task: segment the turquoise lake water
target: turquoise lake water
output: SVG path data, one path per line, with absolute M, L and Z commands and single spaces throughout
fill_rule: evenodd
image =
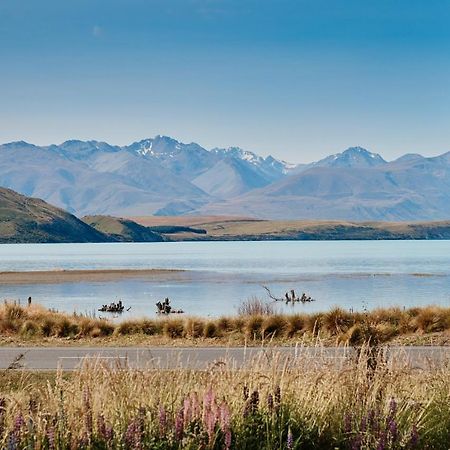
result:
M 59 310 L 93 313 L 99 305 L 120 299 L 132 309 L 122 317 L 153 316 L 156 302 L 169 295 L 173 305 L 189 314 L 212 316 L 235 313 L 240 302 L 253 296 L 269 300 L 262 285 L 266 285 L 278 296 L 291 289 L 311 295 L 317 301 L 306 305 L 296 304 L 294 308 L 276 303 L 280 310 L 301 312 L 324 310 L 336 305 L 349 309 L 362 309 L 395 305 L 406 307 L 430 304 L 450 306 L 450 241 L 271 241 L 267 242 L 206 242 L 83 244 L 32 244 L 0 245 L 0 271 L 22 271 L 68 269 L 150 269 L 154 268 L 183 269 L 191 271 L 178 279 L 125 279 L 116 281 L 21 285 L 0 285 L 0 299 L 26 299 L 30 294 L 34 301 Z

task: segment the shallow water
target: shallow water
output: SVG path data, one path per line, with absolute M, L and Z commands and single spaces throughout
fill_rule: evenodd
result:
M 408 307 L 429 304 L 450 305 L 450 241 L 272 241 L 268 242 L 208 242 L 93 244 L 25 244 L 0 246 L 0 271 L 28 271 L 32 270 L 129 268 L 144 269 L 158 268 L 183 269 L 193 271 L 179 280 L 131 279 L 103 282 L 19 285 L 0 285 L 0 299 L 26 299 L 30 294 L 34 301 L 59 310 L 93 313 L 99 305 L 119 299 L 132 308 L 124 317 L 154 315 L 155 302 L 167 296 L 171 298 L 174 307 L 181 308 L 190 314 L 213 316 L 235 313 L 240 302 L 253 296 L 269 299 L 262 285 L 267 285 L 278 297 L 293 288 L 299 293 L 304 292 L 316 299 L 315 303 L 287 307 L 277 302 L 277 307 L 286 311 L 308 311 L 325 310 L 334 305 L 356 309 L 395 305 Z

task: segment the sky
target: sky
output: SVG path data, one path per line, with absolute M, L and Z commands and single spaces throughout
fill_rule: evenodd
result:
M 409 152 L 431 156 L 450 151 L 450 2 L 446 0 L 78 0 L 0 0 L 0 142 L 23 140 L 41 145 L 61 142 L 68 139 L 94 139 L 122 145 L 159 134 L 171 136 L 183 142 L 197 142 L 206 148 L 236 146 L 296 163 L 313 161 L 351 146 L 362 146 L 390 160 Z

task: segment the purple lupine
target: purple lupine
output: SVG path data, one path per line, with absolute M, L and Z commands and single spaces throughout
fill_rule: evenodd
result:
M 184 431 L 184 411 L 182 407 L 177 414 L 176 416 L 175 423 L 175 437 L 177 441 L 181 441 L 183 437 Z
M 182 406 L 183 413 L 183 417 L 184 427 L 187 427 L 192 420 L 193 413 L 192 406 L 192 402 L 190 397 L 186 397 L 183 402 L 183 408 Z
M 210 408 L 212 405 L 215 399 L 215 396 L 213 391 L 211 387 L 205 392 L 203 399 L 203 408 L 206 409 Z
M 351 450 L 360 450 L 362 445 L 362 436 L 359 432 L 354 438 L 352 441 L 351 448 Z
M 15 434 L 12 432 L 11 431 L 8 435 L 7 444 L 7 450 L 17 450 L 18 448 L 17 438 Z
M 370 409 L 367 415 L 367 418 L 368 428 L 372 430 L 375 428 L 376 417 L 376 413 L 374 409 Z
M 367 419 L 364 415 L 361 420 L 360 427 L 360 431 L 361 433 L 365 433 L 367 429 Z
M 393 397 L 390 399 L 389 408 L 389 414 L 391 417 L 395 415 L 397 410 L 397 404 L 394 398 Z
M 352 431 L 352 416 L 350 413 L 346 413 L 344 416 L 344 432 L 348 434 L 349 433 Z
M 249 397 L 249 389 L 247 385 L 244 385 L 243 390 L 243 394 L 244 400 L 247 400 Z
M 22 430 L 25 425 L 25 422 L 22 414 L 20 412 L 16 417 L 14 423 L 13 429 L 13 433 L 20 441 L 20 435 L 21 437 Z
M 390 418 L 388 422 L 388 429 L 392 439 L 393 444 L 394 443 L 397 441 L 398 437 L 398 429 L 396 421 L 392 418 Z
M 259 393 L 256 389 L 255 391 L 253 391 L 250 397 L 250 401 L 251 407 L 252 412 L 256 412 L 257 408 L 258 410 L 259 400 Z
M 385 432 L 383 432 L 380 434 L 380 438 L 377 446 L 377 450 L 384 450 L 386 449 L 387 437 Z
M 158 415 L 159 419 L 159 430 L 161 435 L 164 435 L 166 431 L 167 427 L 167 413 L 163 405 L 160 405 L 159 407 L 159 411 Z
M 97 432 L 100 438 L 106 441 L 106 423 L 104 418 L 103 415 L 99 414 L 97 417 Z
M 267 407 L 268 405 L 269 412 L 273 412 L 274 408 L 274 403 L 273 396 L 270 392 L 267 397 Z
M 230 411 L 228 405 L 224 402 L 221 403 L 219 410 L 220 420 L 220 424 L 222 431 L 226 431 L 230 426 L 231 419 L 230 416 Z
M 276 406 L 280 406 L 281 404 L 281 390 L 280 386 L 277 386 L 275 390 L 274 397 L 276 398 L 274 398 Z
M 142 448 L 142 433 L 139 424 L 139 420 L 133 419 L 129 424 L 125 433 L 125 443 L 130 447 L 137 450 Z
M 200 415 L 200 404 L 199 400 L 198 395 L 195 391 L 192 395 L 191 393 L 190 401 L 191 399 L 192 418 L 195 419 L 199 417 Z
M 204 414 L 204 423 L 209 439 L 210 444 L 213 441 L 216 424 L 216 416 L 212 410 L 208 409 Z
M 413 424 L 410 435 L 409 443 L 411 448 L 415 448 L 418 446 L 419 440 L 419 436 L 416 424 Z
M 100 438 L 106 443 L 110 446 L 112 442 L 114 434 L 112 426 L 107 424 L 105 420 L 103 415 L 99 414 L 97 418 L 97 431 Z
M 225 433 L 224 438 L 225 450 L 229 450 L 231 446 L 232 441 L 232 437 L 231 430 L 227 430 Z
M 49 450 L 53 450 L 56 448 L 55 443 L 55 428 L 52 426 L 51 426 L 47 429 L 46 433 L 48 441 L 49 446 Z
M 287 436 L 287 439 L 286 446 L 288 450 L 292 450 L 293 449 L 294 441 L 292 432 L 290 428 L 289 428 Z

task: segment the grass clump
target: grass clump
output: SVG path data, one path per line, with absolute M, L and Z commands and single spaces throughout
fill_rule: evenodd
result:
M 40 373 L 24 374 L 14 371 L 0 373 L 1 413 L 0 448 L 73 449 L 150 449 L 167 450 L 184 449 L 227 450 L 236 449 L 259 450 L 288 449 L 399 449 L 417 450 L 426 449 L 447 450 L 450 436 L 450 370 L 448 366 L 418 371 L 410 367 L 389 365 L 379 356 L 374 370 L 368 370 L 368 355 L 362 351 L 358 360 L 349 360 L 342 369 L 325 364 L 312 364 L 307 353 L 298 355 L 296 364 L 288 364 L 279 355 L 269 359 L 264 354 L 252 361 L 242 370 L 235 370 L 232 361 L 225 361 L 213 370 L 171 369 L 167 370 L 137 369 L 87 360 L 79 370 L 70 373 L 44 374 Z
M 269 339 L 281 343 L 294 343 L 300 338 L 305 341 L 312 342 L 318 338 L 331 344 L 362 342 L 369 339 L 381 342 L 403 338 L 409 342 L 413 339 L 422 344 L 428 335 L 430 341 L 438 336 L 443 343 L 450 341 L 450 308 L 446 308 L 433 306 L 409 309 L 391 308 L 363 312 L 352 312 L 336 307 L 327 312 L 319 312 L 308 314 L 269 314 L 269 309 L 259 308 L 264 303 L 251 301 L 242 312 L 243 314 L 232 317 L 211 318 L 172 316 L 166 317 L 125 320 L 116 322 L 81 315 L 60 313 L 34 304 L 30 307 L 6 303 L 0 306 L 0 338 L 48 341 L 60 340 L 105 339 L 109 342 L 115 340 L 119 345 L 121 337 L 126 337 L 124 344 L 132 343 L 131 336 L 136 336 L 138 341 L 161 338 L 163 343 L 170 339 L 202 340 L 211 339 L 216 343 L 220 337 L 222 344 L 232 342 L 242 345 L 250 339 L 252 342 Z M 251 315 L 252 310 L 259 312 Z
M 251 297 L 253 298 L 248 299 L 240 304 L 238 308 L 238 315 L 243 316 L 253 316 L 272 315 L 274 312 L 274 308 L 273 303 L 268 303 L 256 297 Z

